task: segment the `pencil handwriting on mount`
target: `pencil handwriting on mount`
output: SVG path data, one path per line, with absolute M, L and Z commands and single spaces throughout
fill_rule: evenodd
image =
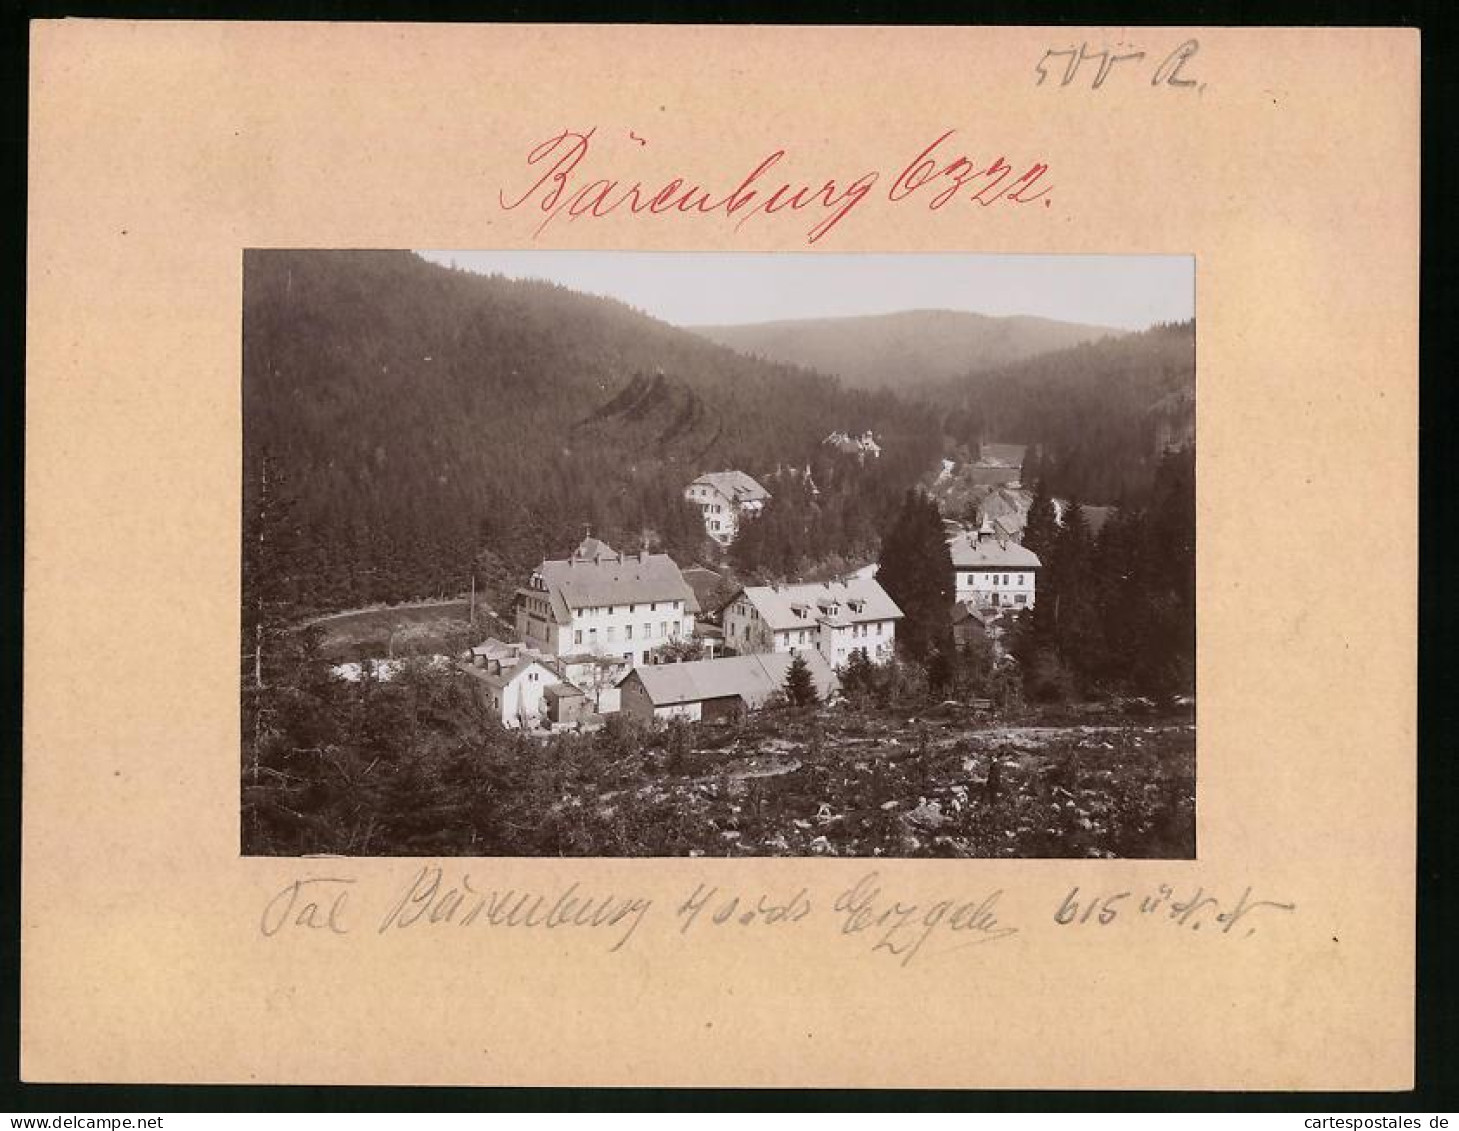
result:
M 634 934 L 652 905 L 652 899 L 581 891 L 577 881 L 552 894 L 512 888 L 494 889 L 474 882 L 468 873 L 449 880 L 440 866 L 425 866 L 391 904 L 378 926 L 378 933 L 428 927 L 555 929 L 564 928 L 616 928 L 616 939 L 609 951 L 620 950 Z
M 876 871 L 863 877 L 837 897 L 832 909 L 841 917 L 840 931 L 843 935 L 862 936 L 872 941 L 872 953 L 886 952 L 906 967 L 938 930 L 955 940 L 944 952 L 969 945 L 1000 940 L 1016 934 L 1018 927 L 1002 925 L 997 914 L 997 904 L 1003 893 L 1000 889 L 980 898 L 958 899 L 943 898 L 929 903 L 903 902 L 898 898 L 884 895 Z
M 347 902 L 354 879 L 335 877 L 308 877 L 294 880 L 276 893 L 265 906 L 260 919 L 260 930 L 263 935 L 271 937 L 287 926 L 311 930 L 321 930 L 336 934 L 348 934 Z
M 1189 894 L 1179 895 L 1171 885 L 1161 884 L 1152 891 L 1140 892 L 1123 890 L 1107 895 L 1100 893 L 1082 895 L 1080 887 L 1074 886 L 1054 913 L 1054 921 L 1063 926 L 1108 926 L 1118 921 L 1157 920 L 1198 932 L 1204 925 L 1221 934 L 1245 938 L 1256 933 L 1257 912 L 1266 909 L 1287 912 L 1295 911 L 1296 903 L 1253 899 L 1253 887 L 1247 886 L 1233 903 L 1209 893 L 1205 887 L 1197 886 Z
M 1083 68 L 1091 90 L 1100 90 L 1113 75 L 1119 75 L 1122 80 L 1148 75 L 1148 86 L 1163 88 L 1194 89 L 1198 94 L 1204 91 L 1205 83 L 1192 78 L 1184 68 L 1199 50 L 1199 41 L 1191 37 L 1169 52 L 1149 52 L 1124 43 L 1092 49 L 1088 41 L 1062 48 L 1049 48 L 1035 66 L 1036 86 L 1043 86 L 1050 78 L 1058 77 L 1057 87 L 1069 87 Z M 1063 59 L 1062 74 L 1054 61 Z M 1093 70 L 1084 69 L 1085 63 L 1093 65 Z M 1075 89 L 1084 89 L 1082 83 Z

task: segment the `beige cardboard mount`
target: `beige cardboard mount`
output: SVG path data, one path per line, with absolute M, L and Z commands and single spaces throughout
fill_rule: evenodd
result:
M 1397 30 L 774 28 L 180 24 L 67 21 L 34 24 L 28 300 L 22 1071 L 28 1081 L 1396 1089 L 1411 1086 L 1413 1049 L 1419 35 Z M 595 930 L 375 928 L 421 862 L 244 860 L 239 848 L 238 703 L 241 250 L 250 247 L 586 248 L 1193 254 L 1198 267 L 1199 860 L 1185 862 L 488 860 L 447 862 L 446 882 L 549 894 L 578 890 L 653 902 L 625 946 Z M 691 178 L 726 192 L 771 151 L 787 151 L 776 173 L 820 182 L 879 171 L 873 193 L 813 245 L 814 208 L 734 222 L 720 214 L 620 212 L 572 221 L 501 204 L 529 184 L 528 152 L 556 133 L 596 129 L 584 177 Z M 908 965 L 844 928 L 834 900 L 874 866 L 885 894 L 922 907 L 1001 892 L 997 914 L 1017 935 L 970 947 L 940 934 Z M 1037 205 L 891 201 L 887 189 L 920 151 L 949 129 L 946 156 L 1048 165 Z M 699 886 L 787 901 L 804 887 L 815 912 L 790 925 L 680 930 L 674 908 Z M 298 878 L 351 878 L 344 932 L 259 928 L 270 898 Z M 1163 883 L 1178 895 L 1277 901 L 1232 931 L 1196 930 L 1134 906 Z M 1055 921 L 1073 886 L 1082 896 L 1133 892 L 1113 923 Z M 1090 56 L 1065 84 L 1067 53 L 1083 42 Z M 1102 49 L 1145 56 L 1098 71 Z

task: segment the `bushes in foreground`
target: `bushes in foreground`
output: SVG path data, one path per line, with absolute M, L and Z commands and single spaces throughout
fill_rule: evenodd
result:
M 262 688 L 245 693 L 242 846 L 249 855 L 594 855 L 1123 856 L 1190 857 L 1194 847 L 1194 728 L 1083 728 L 1038 746 L 960 711 L 926 712 L 866 705 L 765 711 L 732 725 L 648 724 L 619 713 L 596 733 L 533 738 L 496 727 L 453 673 L 413 664 L 392 681 L 340 682 L 306 656 L 298 656 Z

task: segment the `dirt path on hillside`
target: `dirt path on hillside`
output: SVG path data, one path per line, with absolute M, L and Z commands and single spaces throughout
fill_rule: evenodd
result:
M 298 627 L 302 628 L 325 623 L 329 621 L 372 614 L 387 613 L 417 609 L 435 608 L 469 604 L 469 600 L 461 598 L 447 598 L 391 605 L 378 605 L 320 615 L 299 622 Z M 490 610 L 480 605 L 478 612 L 493 615 Z

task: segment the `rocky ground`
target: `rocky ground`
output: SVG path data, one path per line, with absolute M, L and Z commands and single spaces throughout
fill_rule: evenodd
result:
M 1075 716 L 991 721 L 952 705 L 917 715 L 837 709 L 765 712 L 738 728 L 679 725 L 643 737 L 640 755 L 574 761 L 552 776 L 550 747 L 545 753 L 553 798 L 535 819 L 540 851 L 589 855 L 794 856 L 1101 857 L 1193 858 L 1195 847 L 1195 731 L 1193 718 L 1085 719 Z

